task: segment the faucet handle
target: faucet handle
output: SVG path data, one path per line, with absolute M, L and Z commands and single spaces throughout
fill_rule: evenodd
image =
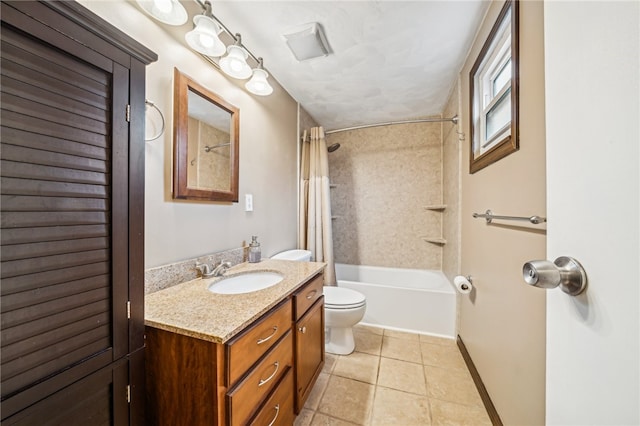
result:
M 203 277 L 208 276 L 211 274 L 211 270 L 209 265 L 205 263 L 200 263 L 196 261 L 195 268 L 199 271 L 201 276 Z

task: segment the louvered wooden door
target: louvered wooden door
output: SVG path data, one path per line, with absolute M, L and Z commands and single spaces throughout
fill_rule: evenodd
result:
M 143 219 L 130 216 L 130 181 L 129 124 L 126 117 L 130 91 L 130 70 L 111 58 L 57 34 L 49 6 L 38 5 L 33 9 L 18 2 L 14 6 L 2 5 L 1 66 L 0 203 L 1 216 L 0 253 L 1 300 L 1 386 L 3 423 L 12 424 L 128 424 L 126 387 L 129 382 L 129 353 L 144 345 L 140 338 L 136 344 L 131 338 L 127 309 L 132 267 L 130 221 L 138 226 Z M 27 7 L 26 17 L 16 11 Z

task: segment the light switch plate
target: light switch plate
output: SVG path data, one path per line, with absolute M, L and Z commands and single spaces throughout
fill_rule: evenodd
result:
M 245 210 L 246 212 L 250 212 L 253 211 L 253 198 L 252 194 L 245 194 Z

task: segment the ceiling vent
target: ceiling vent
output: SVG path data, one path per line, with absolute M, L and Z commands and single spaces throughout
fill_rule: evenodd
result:
M 315 22 L 293 27 L 289 33 L 283 35 L 288 46 L 298 61 L 303 61 L 319 57 L 326 56 L 331 52 L 326 37 L 320 24 Z

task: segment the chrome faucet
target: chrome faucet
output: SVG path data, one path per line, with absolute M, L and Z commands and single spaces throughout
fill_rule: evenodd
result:
M 196 262 L 195 268 L 200 272 L 200 276 L 203 278 L 207 278 L 213 276 L 213 274 L 209 265 L 210 264 Z
M 211 273 L 211 277 L 212 276 L 218 277 L 221 276 L 232 266 L 230 262 L 226 261 L 221 261 L 214 269 Z

